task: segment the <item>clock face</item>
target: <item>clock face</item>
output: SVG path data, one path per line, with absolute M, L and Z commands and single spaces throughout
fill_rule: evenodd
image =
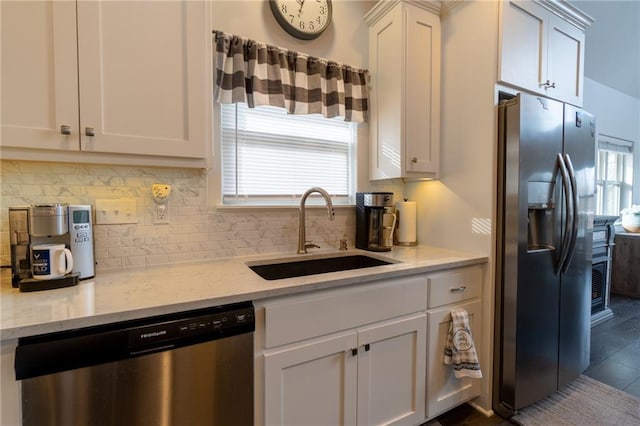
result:
M 332 9 L 331 0 L 270 0 L 271 9 L 277 21 L 287 32 L 295 37 L 303 39 L 312 39 L 318 37 L 328 26 L 331 20 Z

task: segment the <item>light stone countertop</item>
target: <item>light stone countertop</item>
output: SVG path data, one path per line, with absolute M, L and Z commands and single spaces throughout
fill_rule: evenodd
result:
M 82 281 L 76 286 L 58 289 L 30 292 L 22 292 L 11 286 L 10 269 L 3 268 L 0 285 L 0 339 L 4 341 L 26 336 L 66 330 L 249 300 L 256 300 L 371 281 L 487 262 L 487 257 L 426 246 L 411 247 L 394 247 L 391 252 L 375 253 L 356 250 L 345 252 L 319 250 L 306 256 L 288 253 L 241 257 L 136 269 L 100 272 L 92 279 Z M 327 256 L 332 254 L 364 254 L 374 257 L 391 258 L 400 263 L 369 268 L 270 281 L 264 280 L 247 267 L 246 262 L 261 263 L 275 259 L 297 260 Z

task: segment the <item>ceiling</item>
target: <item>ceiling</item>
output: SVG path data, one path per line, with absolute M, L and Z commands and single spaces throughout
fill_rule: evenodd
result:
M 569 2 L 596 20 L 586 31 L 585 56 L 585 76 L 600 83 L 636 98 L 640 99 L 640 0 L 570 0 Z

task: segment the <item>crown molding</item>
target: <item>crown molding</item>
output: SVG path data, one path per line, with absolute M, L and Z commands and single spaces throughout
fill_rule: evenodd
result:
M 441 10 L 442 2 L 438 0 L 379 0 L 376 4 L 364 17 L 366 23 L 371 26 L 384 16 L 392 9 L 400 4 L 409 4 L 435 14 L 439 16 Z
M 546 9 L 569 22 L 583 31 L 584 31 L 595 22 L 595 19 L 564 0 L 533 0 Z

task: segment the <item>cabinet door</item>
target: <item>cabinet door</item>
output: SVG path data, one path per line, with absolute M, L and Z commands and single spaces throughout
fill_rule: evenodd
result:
M 584 54 L 584 47 L 585 35 L 583 31 L 563 20 L 550 14 L 549 28 L 548 68 L 547 79 L 555 86 L 547 90 L 548 96 L 579 106 L 582 105 Z
M 76 15 L 75 2 L 63 1 L 4 1 L 0 1 L 1 32 L 1 125 L 0 144 L 4 147 L 11 147 L 68 150 L 79 150 L 78 127 L 78 113 Z M 70 134 L 62 134 L 61 126 L 68 126 Z
M 481 379 L 471 378 L 466 378 L 459 379 L 455 377 L 452 367 L 444 364 L 444 349 L 451 319 L 450 313 L 452 308 L 463 308 L 469 313 L 469 323 L 477 352 L 481 353 L 482 332 L 481 313 L 481 302 L 477 300 L 466 303 L 428 312 L 428 345 L 427 404 L 427 418 L 431 418 L 452 408 L 480 394 L 481 390 Z
M 401 176 L 402 130 L 403 62 L 403 15 L 401 5 L 397 6 L 369 29 L 369 47 L 371 74 L 371 84 L 372 88 L 370 92 L 371 108 L 370 126 L 371 138 L 371 179 L 378 179 L 396 178 Z
M 357 344 L 357 336 L 355 332 L 339 334 L 280 350 L 265 352 L 265 424 L 270 425 L 353 425 L 356 421 L 357 364 L 357 356 L 352 353 Z
M 399 424 L 418 424 L 424 420 L 425 412 L 426 314 L 419 314 L 411 317 L 387 322 L 359 330 L 358 337 L 358 425 Z
M 85 151 L 201 158 L 205 156 L 205 105 L 209 98 L 210 87 L 206 78 L 207 48 L 211 48 L 207 33 L 205 1 L 171 0 L 167 1 L 78 1 L 78 30 L 81 148 Z M 96 136 L 86 136 L 91 133 L 91 128 Z
M 404 108 L 405 146 L 404 165 L 408 177 L 413 173 L 439 173 L 440 105 L 440 74 L 441 40 L 440 19 L 437 15 L 415 7 L 407 6 L 407 49 L 405 59 L 405 103 Z
M 544 95 L 544 90 L 541 85 L 546 81 L 547 69 L 547 54 L 548 34 L 546 21 L 549 14 L 542 6 L 530 1 L 507 1 L 501 3 L 501 17 L 499 73 L 499 80 Z

